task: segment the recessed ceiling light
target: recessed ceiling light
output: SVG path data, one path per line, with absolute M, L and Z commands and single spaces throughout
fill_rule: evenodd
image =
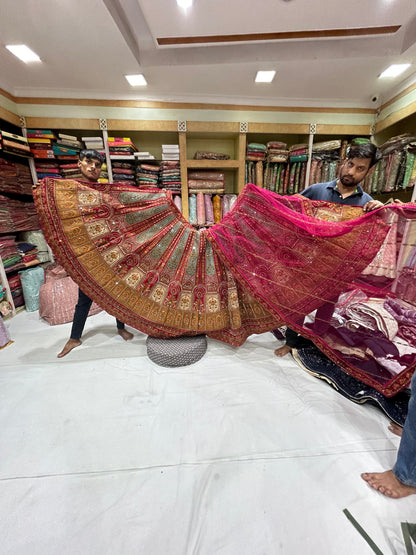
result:
M 141 74 L 135 74 L 133 75 L 125 75 L 125 77 L 131 86 L 143 86 L 147 85 L 147 83 L 145 77 Z
M 175 0 L 177 1 L 177 5 L 182 8 L 188 8 L 192 6 L 193 0 Z
M 25 45 L 5 45 L 8 50 L 22 61 L 26 63 L 30 62 L 41 61 L 38 55 Z
M 255 78 L 255 82 L 270 83 L 272 82 L 275 76 L 276 72 L 277 71 L 258 71 Z
M 385 70 L 380 74 L 379 78 L 390 77 L 395 77 L 399 75 L 405 71 L 409 68 L 411 64 L 407 63 L 408 64 L 395 64 L 391 65 Z

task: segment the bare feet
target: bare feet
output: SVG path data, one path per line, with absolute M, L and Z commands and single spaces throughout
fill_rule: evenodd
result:
M 134 336 L 133 334 L 125 329 L 118 329 L 118 333 L 125 341 L 132 340 Z
M 65 345 L 63 349 L 57 356 L 57 358 L 62 358 L 72 350 L 82 344 L 81 340 L 75 339 L 69 339 Z
M 399 481 L 391 470 L 380 473 L 364 473 L 360 475 L 372 488 L 391 498 L 402 498 L 416 493 L 416 487 L 407 486 Z
M 388 427 L 388 428 L 392 433 L 400 437 L 401 437 L 403 432 L 403 428 L 397 424 L 393 422 L 392 421 Z
M 274 351 L 275 356 L 282 357 L 291 352 L 292 348 L 287 345 L 283 345 L 283 346 L 279 348 Z

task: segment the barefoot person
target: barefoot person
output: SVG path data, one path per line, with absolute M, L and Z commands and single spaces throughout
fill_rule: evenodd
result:
M 360 183 L 365 177 L 372 166 L 380 159 L 381 155 L 376 146 L 371 143 L 366 143 L 350 148 L 347 154 L 347 158 L 341 169 L 339 178 L 330 182 L 314 184 L 303 190 L 300 194 L 312 200 L 318 200 L 347 205 L 362 206 L 365 213 L 384 206 L 382 202 L 372 199 L 372 197 L 363 191 Z M 288 328 L 286 332 L 286 344 L 274 351 L 275 356 L 282 357 L 291 352 L 292 348 L 300 348 L 305 346 L 307 341 L 294 331 Z
M 393 498 L 402 498 L 416 493 L 416 400 L 415 396 L 416 388 L 416 372 L 412 379 L 412 393 L 409 404 L 407 417 L 402 432 L 401 440 L 398 452 L 396 463 L 392 470 L 379 473 L 365 473 L 361 474 L 362 478 L 374 489 L 387 496 Z
M 81 344 L 81 338 L 85 324 L 92 302 L 88 296 L 79 289 L 78 301 L 75 309 L 72 328 L 70 338 L 67 342 L 62 350 L 56 357 L 62 358 L 73 349 Z M 81 150 L 79 157 L 78 165 L 83 176 L 90 182 L 97 182 L 101 172 L 101 167 L 104 161 L 104 159 L 100 153 L 94 150 Z M 117 332 L 125 341 L 133 339 L 133 334 L 126 330 L 124 324 L 117 319 Z

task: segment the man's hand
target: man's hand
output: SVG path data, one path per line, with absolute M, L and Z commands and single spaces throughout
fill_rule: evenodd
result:
M 363 210 L 365 212 L 369 212 L 375 210 L 384 206 L 384 205 L 381 201 L 375 200 L 371 200 L 364 205 Z

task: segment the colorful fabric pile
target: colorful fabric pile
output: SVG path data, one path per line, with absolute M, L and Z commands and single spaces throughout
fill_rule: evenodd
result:
M 261 161 L 265 160 L 266 156 L 267 147 L 263 144 L 252 142 L 247 145 L 246 158 L 246 160 L 251 161 Z
M 209 171 L 200 170 L 196 171 L 188 171 L 188 188 L 190 193 L 200 193 L 198 192 L 207 193 L 224 193 L 225 189 L 225 174 L 220 171 Z
M 213 160 L 226 160 L 230 159 L 230 156 L 226 154 L 213 152 L 205 151 L 196 151 L 194 155 L 194 159 L 199 160 L 206 160 L 204 159 Z
M 37 249 L 37 258 L 39 262 L 47 262 L 50 260 L 50 256 L 47 244 L 44 236 L 42 230 L 38 229 L 37 230 L 25 231 L 19 234 L 19 241 L 24 242 L 35 245 Z
M 346 141 L 342 144 L 340 140 L 332 140 L 313 144 L 311 167 L 309 181 L 309 185 L 317 183 L 333 181 L 339 174 L 340 168 L 345 159 L 347 145 Z
M 263 187 L 266 189 L 283 195 L 287 193 L 288 183 L 289 183 L 290 167 L 288 163 L 284 162 L 282 163 L 266 162 L 264 170 Z
M 272 163 L 287 163 L 289 155 L 289 151 L 287 148 L 287 144 L 283 142 L 277 141 L 269 141 L 266 146 L 267 146 L 266 158 L 267 162 Z
M 374 194 L 386 193 L 408 189 L 414 187 L 416 180 L 416 138 L 410 134 L 404 134 L 399 136 L 393 137 L 379 147 L 382 154 L 382 158 L 375 166 L 365 179 L 363 188 L 368 192 Z
M 160 187 L 172 190 L 181 191 L 181 183 L 180 162 L 176 161 L 163 161 L 160 166 L 159 175 L 159 179 Z
M 108 142 L 110 157 L 111 160 L 134 160 L 134 153 L 137 152 L 137 149 L 132 141 L 129 137 L 109 137 Z
M 3 265 L 6 271 L 12 271 L 17 270 L 23 268 L 23 265 L 21 263 L 22 257 L 18 249 L 15 239 L 14 235 L 9 235 L 0 237 L 0 256 L 3 262 Z
M 17 249 L 21 256 L 21 262 L 25 267 L 29 267 L 39 263 L 37 246 L 33 244 L 19 241 L 17 244 Z
M 159 165 L 154 165 L 139 163 L 136 168 L 136 183 L 139 187 L 144 188 L 154 188 L 158 187 L 159 181 Z
M 26 158 L 31 158 L 32 155 L 28 141 L 25 137 L 19 135 L 4 131 L 0 131 L 0 151 L 5 153 Z
M 0 191 L 10 193 L 32 195 L 32 188 L 33 184 L 29 168 L 24 164 L 0 158 Z
M 22 286 L 20 277 L 18 273 L 8 276 L 8 282 L 14 305 L 17 308 L 24 305 L 24 299 Z
M 118 183 L 129 185 L 136 185 L 135 174 L 135 163 L 133 159 L 132 161 L 126 160 L 120 160 L 116 159 L 117 161 L 112 161 L 113 182 Z
M 39 229 L 39 222 L 35 207 L 33 202 L 23 202 L 0 195 L 0 233 L 7 233 L 26 230 Z

